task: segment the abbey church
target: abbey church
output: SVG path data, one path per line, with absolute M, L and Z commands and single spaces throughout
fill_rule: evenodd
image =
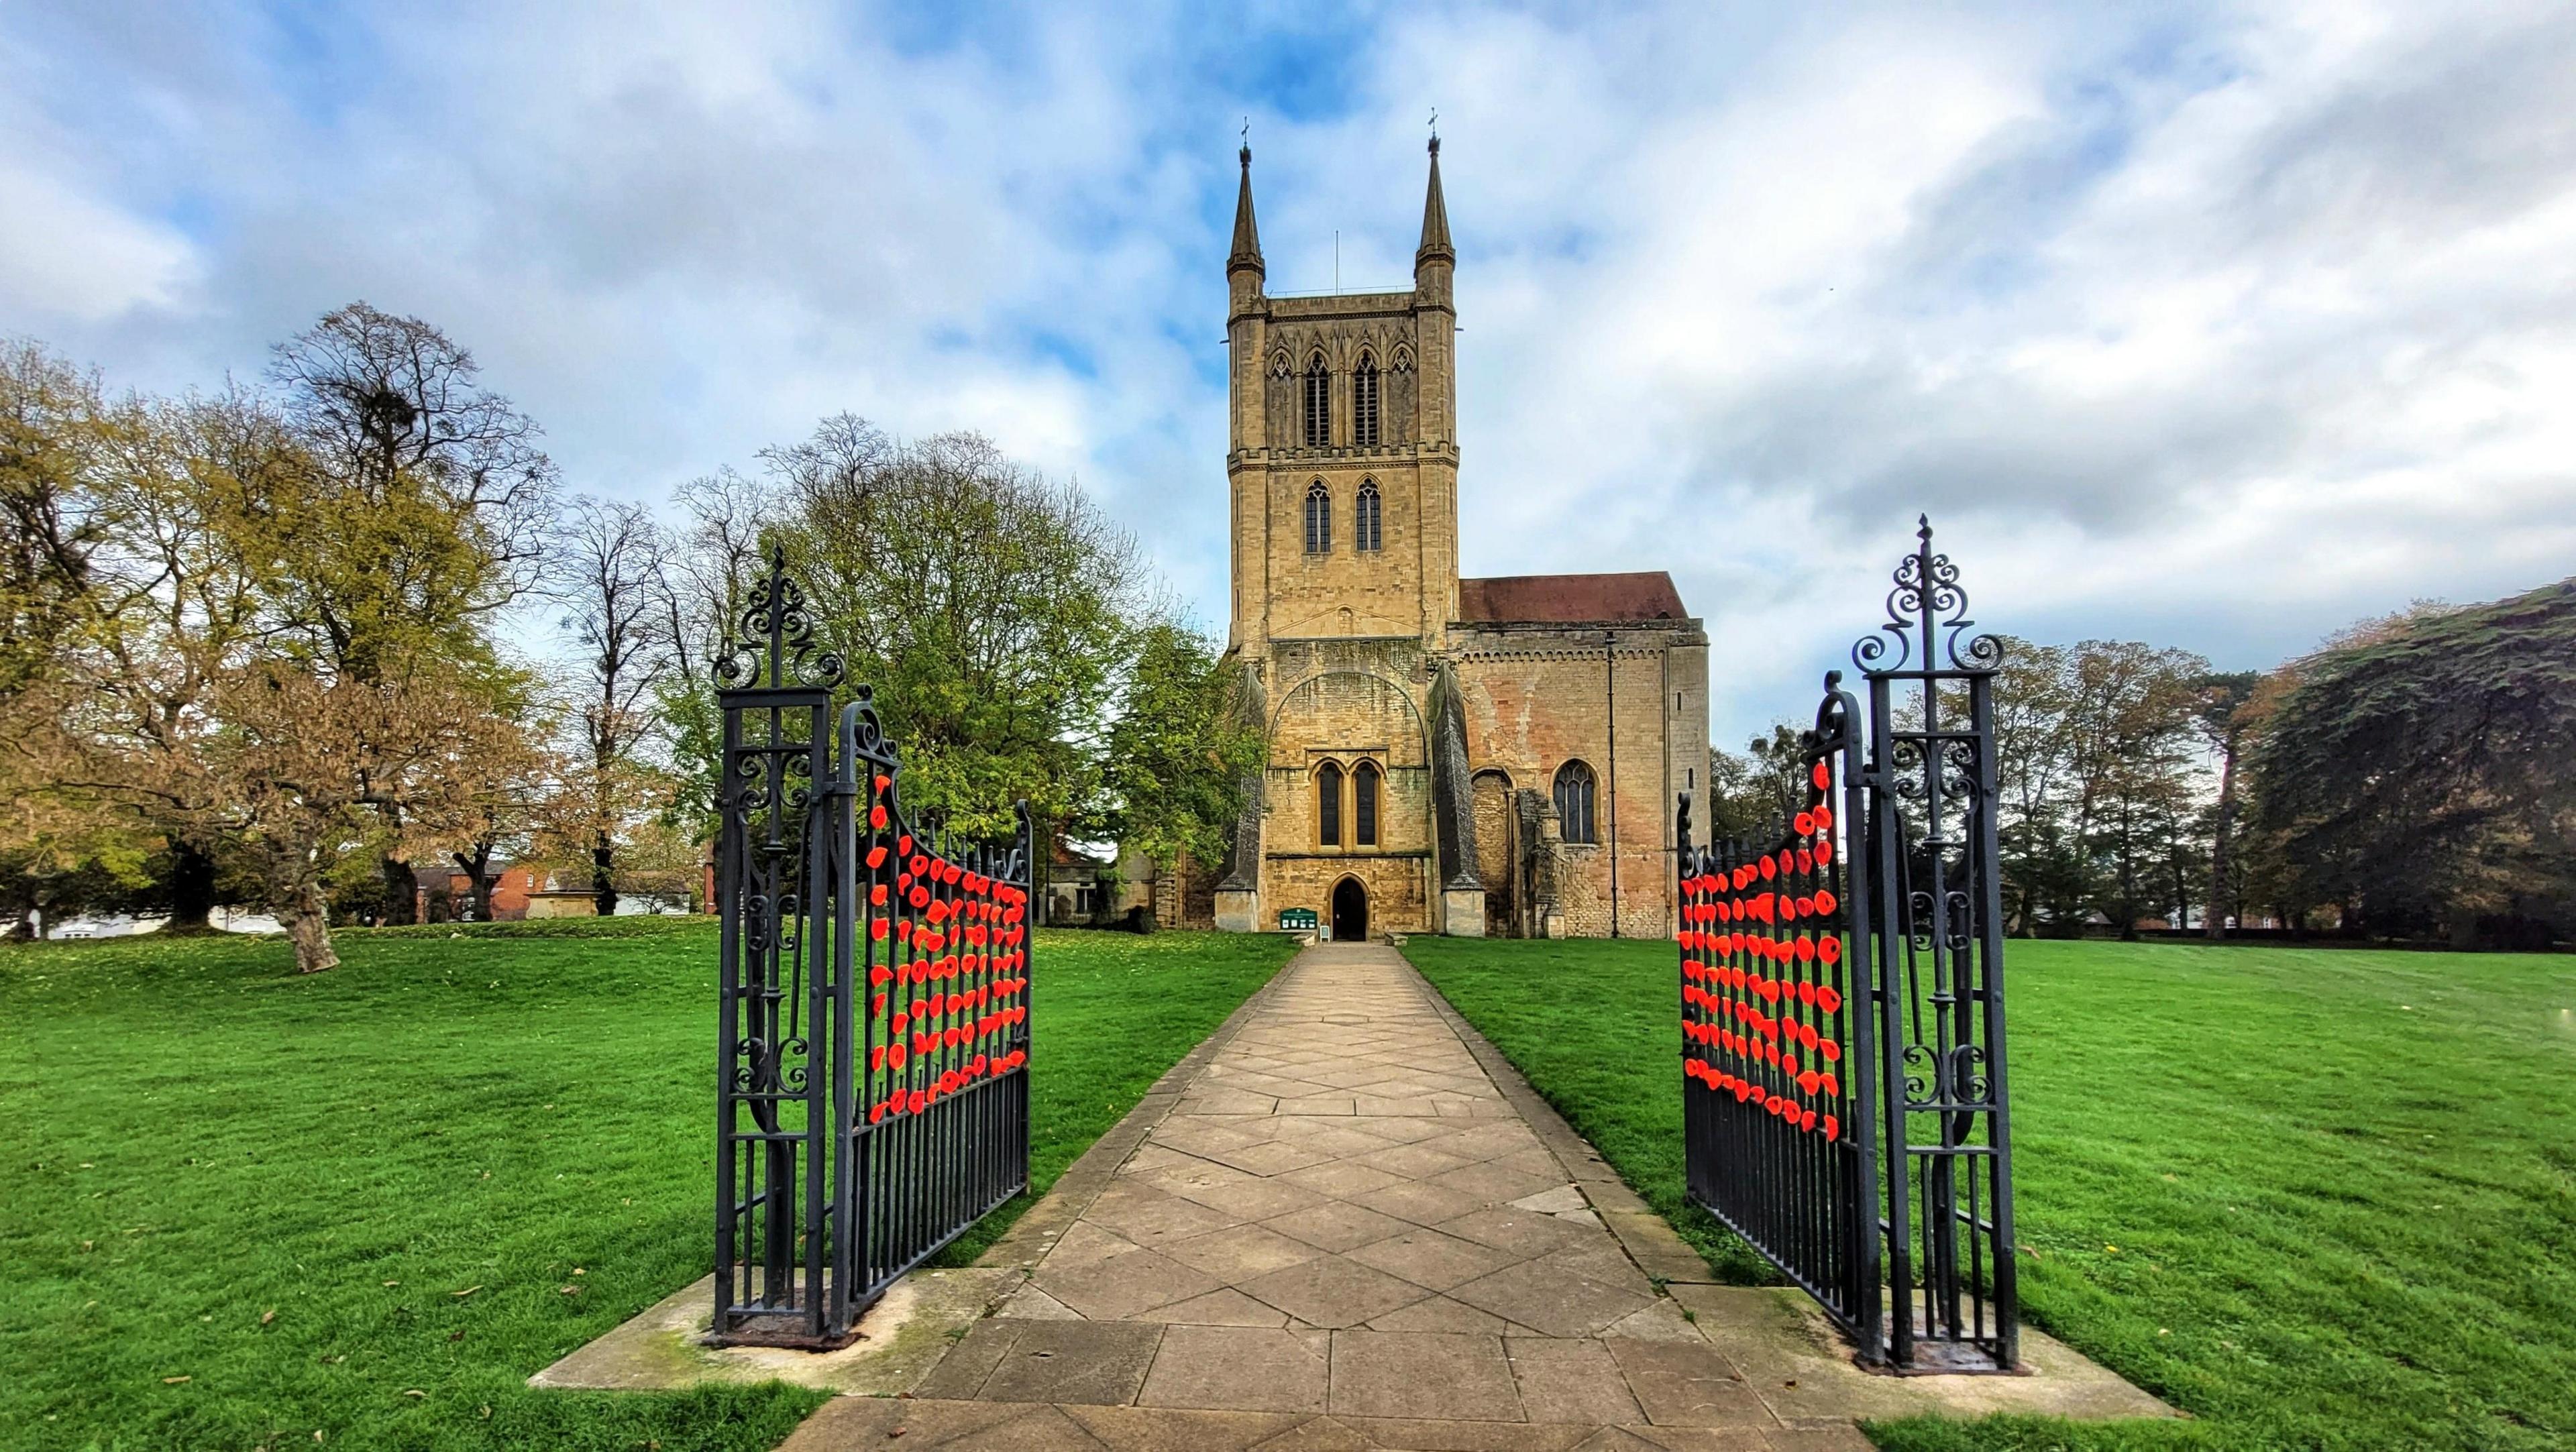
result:
M 1452 246 L 1435 140 L 1411 291 L 1276 297 L 1267 293 L 1246 148 L 1229 260 L 1231 619 L 1229 655 L 1246 715 L 1268 723 L 1268 761 L 1250 787 L 1224 870 L 1191 894 L 1220 928 L 1263 931 L 1312 922 L 1338 940 L 1395 934 L 1661 936 L 1672 929 L 1673 800 L 1708 770 L 1707 638 L 1664 572 L 1461 578 L 1458 542 L 1462 451 L 1457 432 Z

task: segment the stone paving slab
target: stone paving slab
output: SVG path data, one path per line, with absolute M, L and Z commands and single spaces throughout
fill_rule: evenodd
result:
M 1216 1411 L 1136 1406 L 1023 1404 L 968 1400 L 845 1397 L 817 1410 L 782 1446 L 779 1452 L 848 1452 L 852 1449 L 960 1452 L 1372 1452 L 1375 1448 L 1416 1452 L 1869 1452 L 1871 1444 L 1848 1424 L 1768 1429 L 1524 1422 L 1426 1417 L 1387 1418 L 1351 1413 Z

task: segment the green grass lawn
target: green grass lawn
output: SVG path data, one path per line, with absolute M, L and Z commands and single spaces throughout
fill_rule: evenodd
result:
M 2018 1224 L 2025 1315 L 2198 1420 L 2089 1426 L 2015 1418 L 1971 1424 L 1916 1420 L 1872 1427 L 1881 1446 L 1921 1452 L 2000 1448 L 2563 1448 L 2576 1438 L 2576 958 L 2016 941 L 2008 954 Z M 1723 1273 L 1758 1280 L 1761 1264 L 1683 1198 L 1673 950 L 1660 943 L 1473 942 L 1419 938 L 1406 954 Z
M 281 940 L 138 940 L 0 950 L 0 1447 L 241 1449 L 324 1445 L 380 1448 L 767 1449 L 821 1398 L 776 1384 L 665 1395 L 531 1391 L 523 1378 L 706 1271 L 711 1261 L 715 934 L 706 920 L 628 920 L 344 934 L 341 970 L 304 979 Z M 1035 950 L 1033 1176 L 1040 1190 L 1286 958 L 1286 944 L 1268 937 L 1042 933 Z M 1021 1200 L 950 1253 L 971 1256 Z

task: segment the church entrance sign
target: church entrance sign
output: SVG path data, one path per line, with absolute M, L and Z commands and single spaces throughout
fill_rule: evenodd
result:
M 723 721 L 716 893 L 720 911 L 714 1319 L 710 1342 L 828 1349 L 849 1343 L 857 1317 L 900 1276 L 1027 1185 L 1030 936 L 1036 855 L 1027 803 L 1019 804 L 1016 841 L 964 844 L 910 818 L 899 799 L 900 760 L 863 685 L 835 708 L 844 669 L 838 656 L 816 649 L 804 596 L 774 552 L 769 576 L 754 589 L 715 670 Z
M 1868 1361 L 1902 1372 L 2007 1371 L 2019 1358 L 2004 1017 L 1993 685 L 2002 650 L 1994 636 L 1972 633 L 1955 566 L 1933 550 L 1926 521 L 1886 600 L 1890 621 L 1855 647 L 1866 703 L 1830 672 L 1801 763 L 1803 801 L 1777 832 L 1692 847 L 1688 792 L 1677 811 L 1686 1165 L 1691 1195 L 1817 1300 Z

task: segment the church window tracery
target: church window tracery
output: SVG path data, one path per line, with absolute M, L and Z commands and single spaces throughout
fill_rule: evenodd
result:
M 1317 841 L 1320 846 L 1338 848 L 1341 844 L 1341 801 L 1344 775 L 1338 764 L 1328 761 L 1318 768 L 1315 779 L 1317 795 Z
M 1305 551 L 1310 554 L 1328 554 L 1331 550 L 1331 498 L 1329 489 L 1322 481 L 1318 480 L 1311 484 L 1307 494 L 1305 508 Z
M 1312 355 L 1304 380 L 1304 441 L 1308 447 L 1323 447 L 1329 443 L 1329 374 L 1322 353 Z
M 1382 548 L 1382 506 L 1380 492 L 1374 480 L 1364 480 L 1356 496 L 1354 530 L 1354 549 L 1361 552 L 1376 552 Z
M 1362 760 L 1352 771 L 1353 794 L 1354 842 L 1359 847 L 1375 847 L 1378 842 L 1378 815 L 1380 784 L 1380 770 L 1373 762 Z
M 1562 842 L 1588 844 L 1597 842 L 1595 812 L 1596 780 L 1592 769 L 1584 762 L 1573 760 L 1565 763 L 1556 774 L 1553 792 Z
M 1354 376 L 1354 417 L 1353 444 L 1362 447 L 1376 447 L 1380 441 L 1380 374 L 1373 356 L 1363 353 Z

